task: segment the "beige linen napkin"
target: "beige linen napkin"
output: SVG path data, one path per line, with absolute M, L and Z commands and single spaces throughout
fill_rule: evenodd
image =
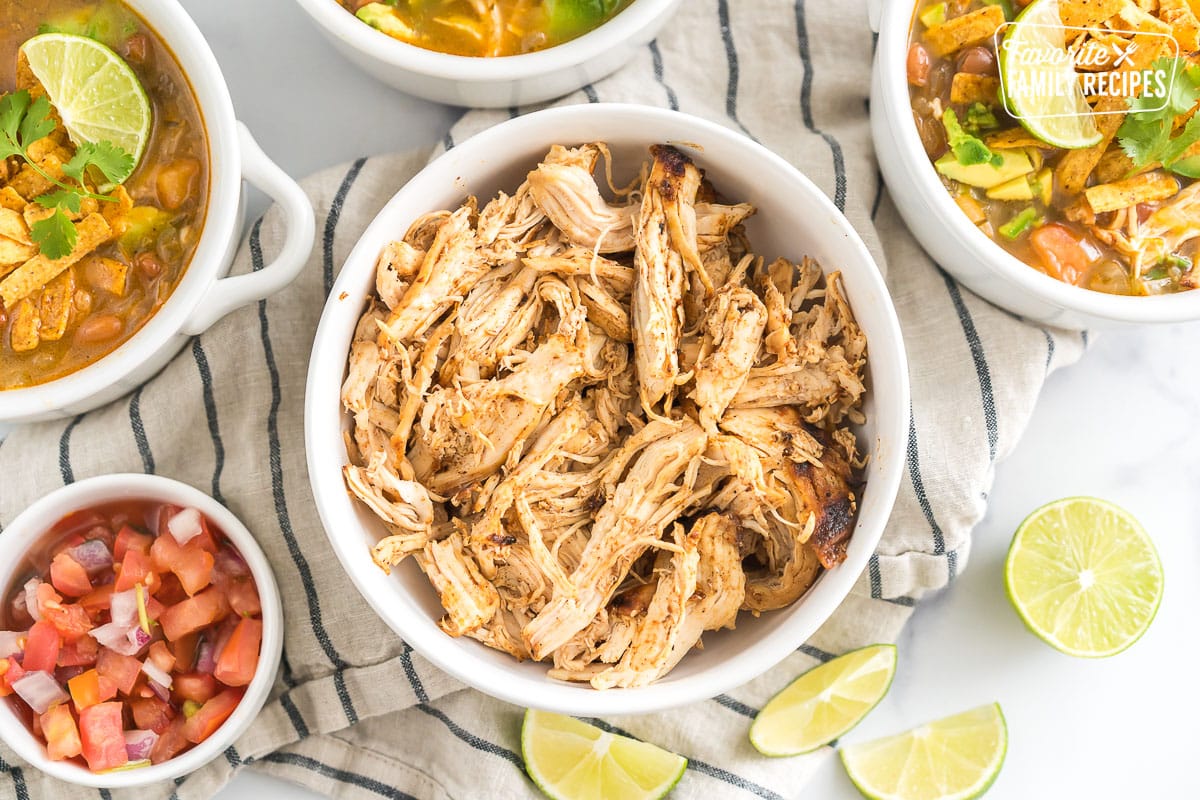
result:
M 318 211 L 318 245 L 303 276 L 285 293 L 231 315 L 190 345 L 160 375 L 128 398 L 75 419 L 18 429 L 0 447 L 0 523 L 62 483 L 101 473 L 142 470 L 177 478 L 210 492 L 247 522 L 274 564 L 288 616 L 283 668 L 271 699 L 250 731 L 216 761 L 178 783 L 127 793 L 136 798 L 208 798 L 241 767 L 267 772 L 340 798 L 524 798 L 536 792 L 521 770 L 519 731 L 522 710 L 466 689 L 428 664 L 377 619 L 345 576 L 327 544 L 311 498 L 303 450 L 303 393 L 309 348 L 327 291 L 345 256 L 373 215 L 423 162 L 425 154 L 365 159 L 321 173 L 304 183 Z M 890 526 L 851 596 L 815 637 L 776 668 L 731 694 L 668 713 L 608 720 L 603 723 L 686 755 L 692 762 L 674 797 L 800 798 L 807 775 L 830 751 L 793 759 L 763 759 L 750 747 L 745 733 L 757 708 L 798 674 L 832 655 L 872 642 L 894 640 L 919 597 L 948 583 L 967 562 L 971 529 L 983 515 L 995 463 L 1015 446 L 1048 372 L 1075 361 L 1084 347 L 1080 336 L 1030 325 L 977 299 L 931 264 L 905 230 L 881 184 L 869 137 L 866 108 L 872 47 L 863 0 L 836 4 L 779 0 L 687 0 L 657 42 L 643 49 L 626 69 L 562 102 L 623 101 L 675 107 L 741 130 L 798 165 L 842 207 L 885 270 L 906 337 L 914 393 L 907 470 Z M 50 780 L 0 747 L 0 797 L 73 799 L 98 795 Z M 260 268 L 284 235 L 274 210 L 255 227 L 237 257 L 236 272 Z M 473 111 L 452 130 L 446 147 L 510 115 Z

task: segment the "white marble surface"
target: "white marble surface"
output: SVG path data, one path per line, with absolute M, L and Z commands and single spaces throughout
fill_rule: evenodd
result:
M 1200 749 L 1200 694 L 1195 687 L 1200 648 L 1194 614 L 1200 607 L 1200 494 L 1196 491 L 1200 441 L 1195 412 L 1200 404 L 1200 324 L 1100 336 L 1081 364 L 1052 377 L 1022 445 L 999 467 L 989 515 L 976 533 L 968 569 L 949 590 L 920 604 L 901 644 L 899 674 L 887 700 L 847 739 L 864 740 L 995 699 L 1003 703 L 1012 738 L 1007 763 L 989 798 L 1112 798 L 1200 797 L 1200 777 L 1191 760 Z M 359 156 L 436 142 L 455 115 L 453 111 L 410 99 L 365 77 L 331 51 L 291 0 L 182 0 L 210 40 L 229 82 L 238 114 L 285 169 L 297 176 Z M 1134 511 L 1155 538 L 1166 568 L 1167 590 L 1157 621 L 1140 643 L 1116 658 L 1092 663 L 1059 655 L 1026 632 L 1003 596 L 1002 563 L 1012 531 L 1028 511 L 1049 500 L 1078 493 L 1106 497 Z M 317 797 L 271 779 L 245 773 L 219 795 L 219 800 L 256 800 L 263 797 Z M 800 796 L 817 800 L 858 796 L 832 756 Z

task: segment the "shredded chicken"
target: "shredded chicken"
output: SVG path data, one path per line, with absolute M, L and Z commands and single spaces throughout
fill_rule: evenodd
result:
M 614 189 L 608 162 L 606 193 L 594 176 L 608 148 L 598 143 L 552 149 L 515 192 L 420 217 L 379 259 L 374 293 L 354 335 L 341 397 L 348 416 L 346 486 L 387 529 L 371 554 L 385 572 L 410 559 L 426 574 L 445 611 L 440 627 L 521 659 L 547 662 L 550 677 L 604 688 L 642 686 L 665 676 L 710 631 L 734 627 L 739 611 L 762 613 L 800 599 L 821 572 L 842 562 L 853 528 L 862 465 L 853 425 L 861 423 L 867 350 L 836 272 L 826 276 L 816 262 L 765 261 L 751 252 L 742 223 L 756 212 L 749 203 L 725 203 L 693 161 L 672 146 L 655 145 L 637 183 Z

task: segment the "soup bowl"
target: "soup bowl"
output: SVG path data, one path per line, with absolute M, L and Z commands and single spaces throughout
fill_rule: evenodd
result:
M 218 526 L 248 566 L 261 600 L 263 629 L 258 666 L 237 707 L 215 732 L 191 749 L 161 763 L 134 769 L 93 772 L 77 760 L 54 760 L 49 757 L 45 745 L 35 737 L 10 700 L 0 700 L 0 738 L 25 761 L 54 778 L 86 786 L 119 789 L 161 782 L 190 773 L 222 753 L 251 725 L 272 690 L 282 653 L 284 618 L 278 587 L 266 557 L 249 531 L 232 512 L 211 497 L 192 486 L 160 476 L 135 474 L 116 474 L 85 479 L 57 489 L 25 509 L 5 529 L 0 539 L 0 590 L 7 599 L 28 553 L 43 543 L 49 530 L 67 515 L 107 503 L 133 500 L 150 501 L 195 509 Z
M 397 634 L 441 669 L 481 691 L 515 704 L 574 714 L 649 713 L 707 698 L 750 680 L 784 658 L 816 631 L 843 599 L 875 550 L 892 508 L 902 472 L 907 431 L 909 392 L 904 347 L 894 309 L 881 275 L 858 235 L 825 195 L 792 165 L 749 139 L 716 124 L 678 113 L 642 106 L 599 104 L 548 109 L 498 125 L 459 145 L 435 161 L 402 188 L 372 222 L 347 259 L 325 309 L 315 341 L 307 383 L 305 433 L 310 479 L 323 525 L 342 564 L 367 601 Z M 545 663 L 519 662 L 468 637 L 451 638 L 436 625 L 443 612 L 438 597 L 411 558 L 386 575 L 372 560 L 370 549 L 386 533 L 382 522 L 348 493 L 341 472 L 348 459 L 344 435 L 352 422 L 339 403 L 350 343 L 367 298 L 374 291 L 376 264 L 381 250 L 423 213 L 458 206 L 466 195 L 489 199 L 501 190 L 512 192 L 553 145 L 606 141 L 617 165 L 630 171 L 646 158 L 649 144 L 668 141 L 688 154 L 726 195 L 753 203 L 759 212 L 747 222 L 747 235 L 766 258 L 813 256 L 827 270 L 841 269 L 850 305 L 869 341 L 867 423 L 858 432 L 860 444 L 870 455 L 865 488 L 845 563 L 824 572 L 801 599 L 780 611 L 738 617 L 736 630 L 706 633 L 703 650 L 691 651 L 672 672 L 650 686 L 599 691 L 588 686 L 555 681 L 547 676 Z
M 972 291 L 999 306 L 1036 322 L 1072 329 L 1129 327 L 1138 324 L 1179 322 L 1200 319 L 1200 290 L 1152 296 L 1112 295 L 1064 283 L 1022 262 L 974 226 L 948 193 L 923 148 L 913 119 L 905 63 L 916 4 L 911 0 L 871 0 L 870 22 L 878 37 L 870 97 L 870 122 L 879 165 L 897 209 L 918 241 L 935 261 Z
M 626 63 L 640 47 L 652 41 L 682 0 L 636 0 L 619 14 L 585 35 L 545 50 L 514 56 L 490 58 L 457 56 L 425 49 L 392 38 L 361 21 L 334 0 L 296 0 L 338 50 L 372 76 L 408 94 L 451 105 L 486 108 L 499 108 L 536 103 L 560 97 L 605 77 Z
M 291 283 L 303 267 L 314 242 L 315 220 L 311 205 L 304 191 L 263 153 L 246 127 L 236 120 L 232 101 L 218 63 L 199 29 L 178 3 L 155 0 L 123 0 L 154 30 L 175 56 L 194 93 L 207 132 L 210 184 L 202 231 L 191 260 L 170 297 L 133 336 L 103 358 L 64 377 L 28 387 L 0 391 L 0 423 L 17 423 L 71 416 L 98 407 L 128 393 L 159 371 L 193 335 L 199 335 L 232 310 L 269 296 Z M 282 208 L 289 233 L 276 259 L 258 272 L 227 278 L 241 234 L 244 217 L 242 197 L 244 182 L 261 189 Z

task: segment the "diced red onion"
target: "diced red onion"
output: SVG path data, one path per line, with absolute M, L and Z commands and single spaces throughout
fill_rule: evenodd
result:
M 124 732 L 128 760 L 134 762 L 148 759 L 151 750 L 160 736 L 152 730 L 133 730 Z
M 34 671 L 26 674 L 12 684 L 13 689 L 29 706 L 37 714 L 43 714 L 50 708 L 69 699 L 67 694 L 53 676 L 44 671 Z
M 113 565 L 113 556 L 106 543 L 99 539 L 92 539 L 74 547 L 69 550 L 69 555 L 85 569 L 90 578 L 104 571 L 111 569 Z
M 21 653 L 24 649 L 22 641 L 27 635 L 25 632 L 0 631 L 0 658 L 6 658 L 15 654 Z
M 130 655 L 138 653 L 152 641 L 152 637 L 136 624 L 127 634 L 127 638 L 134 651 Z
M 248 565 L 239 553 L 231 547 L 222 546 L 214 557 L 214 572 L 224 575 L 242 577 L 251 576 L 251 571 Z
M 129 589 L 125 591 L 113 594 L 111 600 L 111 622 L 125 628 L 138 624 L 138 607 L 136 589 Z
M 202 673 L 210 674 L 214 673 L 216 662 L 215 649 L 213 643 L 207 640 L 203 640 L 197 648 L 197 656 L 195 670 Z
M 135 655 L 141 648 L 137 646 L 131 635 L 133 630 L 140 630 L 140 628 L 131 628 L 127 625 L 123 625 L 113 622 L 93 628 L 89 633 L 100 644 L 121 655 Z
M 154 680 L 147 681 L 147 687 L 151 690 L 156 697 L 164 702 L 170 702 L 170 694 L 168 689 Z
M 149 658 L 142 664 L 142 671 L 150 678 L 152 682 L 156 682 L 166 689 L 170 688 L 172 684 L 172 680 L 171 675 L 155 664 Z
M 201 514 L 196 508 L 185 508 L 170 518 L 167 524 L 168 529 L 171 534 L 181 546 L 202 533 Z
M 61 684 L 67 684 L 67 682 L 88 670 L 88 667 L 80 665 L 72 666 L 56 667 L 54 674 L 55 679 Z
M 40 621 L 42 618 L 38 605 L 37 598 L 37 588 L 41 584 L 41 580 L 36 577 L 30 579 L 24 586 L 26 607 L 30 616 L 36 621 Z

